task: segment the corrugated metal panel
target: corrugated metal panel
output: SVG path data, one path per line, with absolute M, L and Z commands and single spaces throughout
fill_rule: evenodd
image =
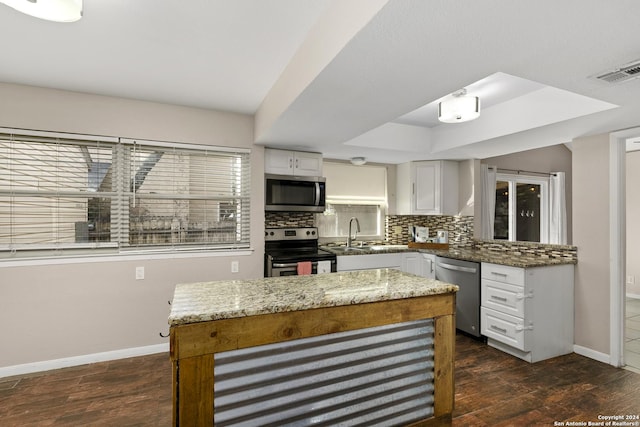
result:
M 433 414 L 433 320 L 417 321 L 303 339 L 288 342 L 221 353 L 215 355 L 215 426 L 221 426 L 377 426 L 404 425 L 416 420 L 427 418 Z

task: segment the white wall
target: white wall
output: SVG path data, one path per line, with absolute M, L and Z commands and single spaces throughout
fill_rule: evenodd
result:
M 609 134 L 575 139 L 573 143 L 573 213 L 573 244 L 577 246 L 578 260 L 575 272 L 575 336 L 574 341 L 576 345 L 608 355 L 610 351 L 610 290 L 609 205 Z
M 17 365 L 167 343 L 168 339 L 159 337 L 159 332 L 167 333 L 168 300 L 172 299 L 174 284 L 185 282 L 263 277 L 264 227 L 263 191 L 264 149 L 253 145 L 253 117 L 245 115 L 15 85 L 0 84 L 0 127 L 8 127 L 91 134 L 246 148 L 251 148 L 252 175 L 251 242 L 252 250 L 243 255 L 228 253 L 224 256 L 162 259 L 147 257 L 135 260 L 123 259 L 64 264 L 32 265 L 0 262 L 0 321 L 3 326 L 2 350 L 0 354 L 0 369 Z M 135 280 L 136 266 L 145 266 L 145 280 Z M 239 260 L 240 273 L 230 273 L 231 260 Z
M 635 284 L 626 284 L 626 294 L 640 299 L 640 224 L 637 220 L 640 216 L 640 151 L 628 152 L 626 156 L 626 229 L 627 242 L 626 271 L 626 276 L 633 276 L 635 280 Z

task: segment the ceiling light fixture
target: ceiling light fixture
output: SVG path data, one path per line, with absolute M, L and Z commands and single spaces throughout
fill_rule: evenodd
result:
M 354 157 L 350 159 L 350 160 L 353 165 L 358 165 L 356 166 L 364 165 L 366 162 L 366 158 L 364 157 Z
M 461 89 L 439 103 L 438 108 L 438 117 L 441 122 L 448 123 L 459 123 L 473 120 L 479 117 L 480 113 L 480 101 L 478 97 L 471 96 L 467 96 L 466 89 Z
M 82 18 L 83 0 L 0 0 L 0 2 L 22 13 L 41 19 L 58 22 L 74 22 Z

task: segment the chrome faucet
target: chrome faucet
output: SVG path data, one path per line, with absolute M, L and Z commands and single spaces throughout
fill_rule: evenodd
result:
M 357 239 L 357 233 L 361 231 L 359 222 L 357 218 L 356 217 L 352 217 L 349 222 L 349 226 L 347 243 L 347 247 L 351 247 L 352 245 L 353 240 Z M 356 223 L 356 229 L 355 234 L 353 238 L 351 237 L 352 233 L 352 223 L 354 219 Z

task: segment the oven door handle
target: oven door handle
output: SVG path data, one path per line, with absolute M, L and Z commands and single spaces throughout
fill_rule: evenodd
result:
M 297 267 L 298 263 L 272 263 L 272 267 L 275 268 L 282 268 Z M 311 261 L 312 266 L 313 265 L 317 265 L 317 261 Z

